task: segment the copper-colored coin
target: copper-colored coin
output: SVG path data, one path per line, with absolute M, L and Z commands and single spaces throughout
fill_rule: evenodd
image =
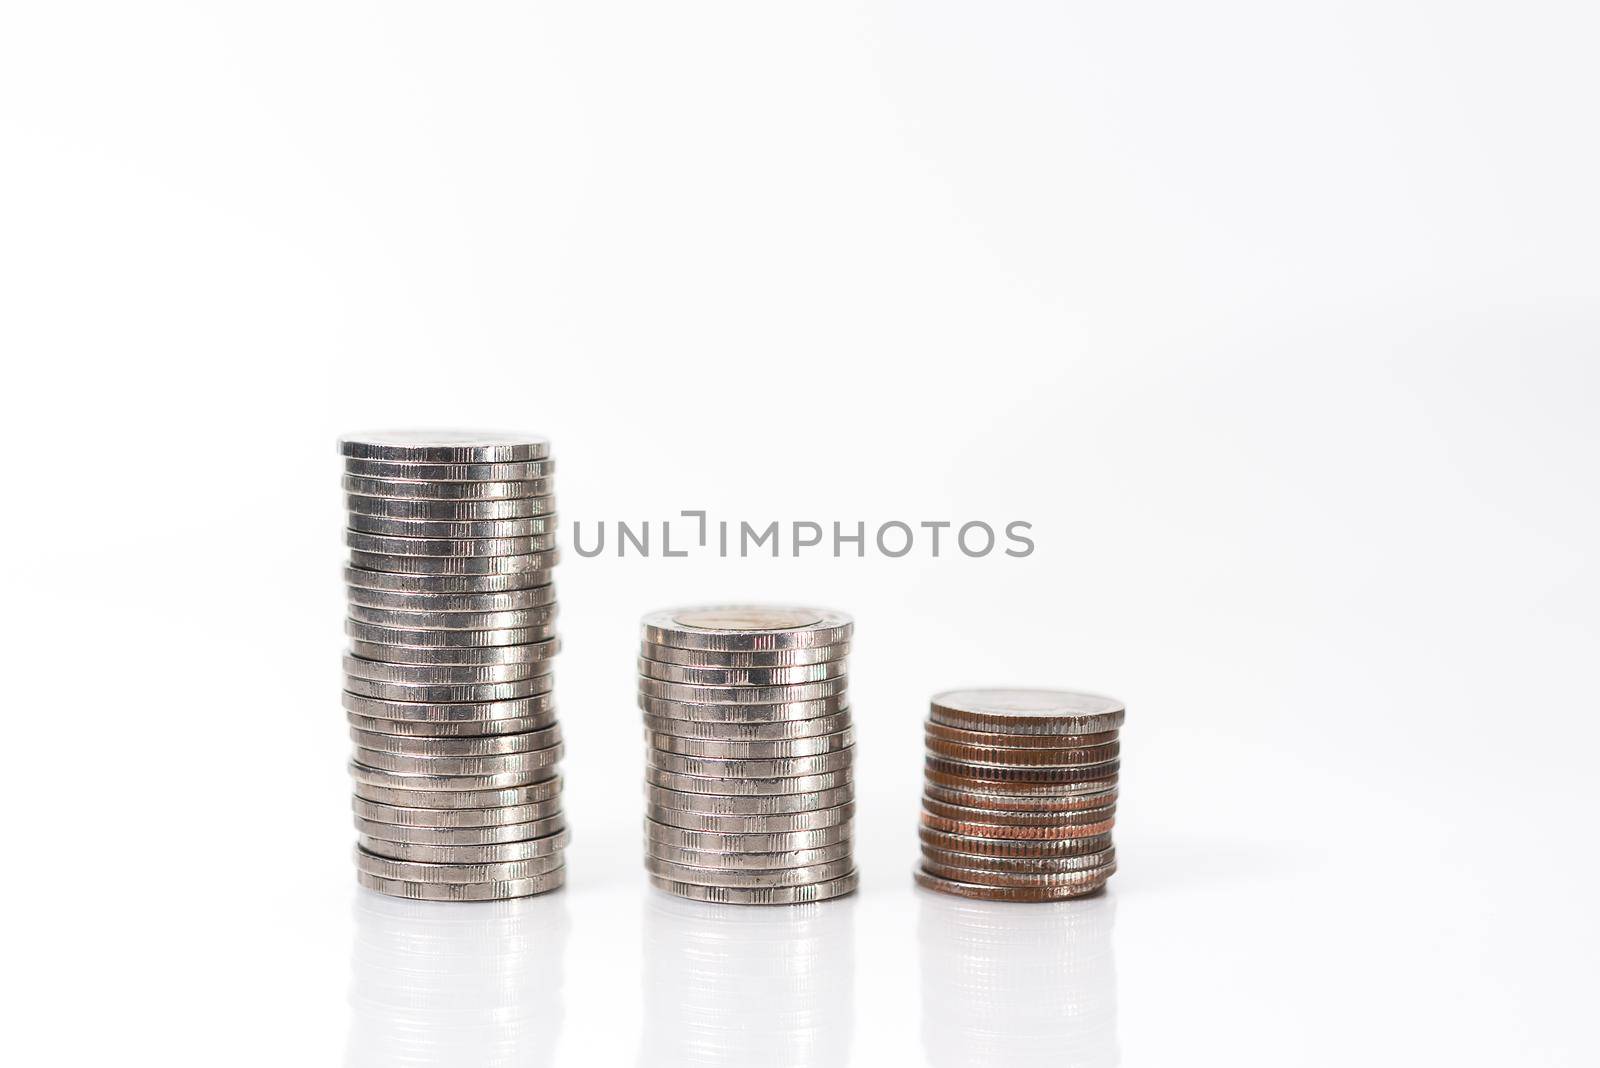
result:
M 977 886 L 1022 889 L 1103 887 L 1115 868 L 1114 864 L 1080 871 L 1049 873 L 1014 873 L 944 866 L 925 860 L 922 866 L 923 872 L 949 881 Z
M 929 737 L 960 745 L 989 746 L 1012 748 L 1070 748 L 1105 744 L 1119 740 L 1120 730 L 1110 730 L 1087 734 L 1069 735 L 1046 735 L 1024 734 L 995 730 L 986 731 L 968 730 L 930 721 L 925 721 L 925 735 Z
M 1082 838 L 1021 840 L 1017 839 L 992 839 L 941 832 L 927 827 L 919 827 L 919 839 L 923 845 L 958 852 L 989 856 L 1030 857 L 1056 857 L 1098 852 L 1110 847 L 1113 843 L 1109 834 Z
M 918 870 L 913 874 L 917 883 L 927 889 L 939 892 L 972 899 L 993 901 L 1036 902 L 1056 901 L 1087 896 L 1100 892 L 1115 869 L 1113 864 L 1098 881 L 1083 885 L 1031 887 L 998 887 L 959 882 Z
M 1083 871 L 1104 866 L 1115 859 L 1114 847 L 1095 852 L 1068 856 L 1046 857 L 1004 857 L 969 854 L 924 845 L 921 850 L 924 858 L 924 867 L 935 869 L 941 867 L 1016 874 L 1051 874 Z
M 1111 818 L 1116 813 L 1114 804 L 1094 808 L 1057 812 L 1026 810 L 1000 810 L 951 804 L 924 796 L 922 804 L 924 813 L 952 822 L 982 823 L 1024 826 L 1058 826 L 1092 824 Z
M 925 773 L 925 783 L 962 791 L 1002 794 L 1018 796 L 1062 798 L 1100 792 L 1115 789 L 1118 782 L 1117 774 L 1078 781 L 1051 782 L 986 780 L 965 775 L 927 769 Z
M 1119 791 L 1114 787 L 1058 796 L 1048 796 L 1008 793 L 997 793 L 985 790 L 946 787 L 930 781 L 924 784 L 924 797 L 954 805 L 992 810 L 1034 812 L 1062 812 L 1096 808 L 1115 803 Z
M 1081 767 L 1020 767 L 976 763 L 929 756 L 925 758 L 925 769 L 930 773 L 935 772 L 983 782 L 1045 784 L 1072 784 L 1103 779 L 1117 775 L 1120 769 L 1120 761 L 1115 759 Z
M 926 740 L 926 753 L 948 760 L 999 766 L 1076 766 L 1102 764 L 1119 757 L 1121 743 L 1115 742 L 1103 745 L 1072 748 L 1008 748 L 955 744 L 931 737 Z
M 924 811 L 921 816 L 921 823 L 928 828 L 958 835 L 992 839 L 1048 840 L 1093 837 L 1109 833 L 1114 825 L 1114 818 L 1104 818 L 1097 822 L 1072 825 L 1027 825 L 983 823 L 946 819 Z

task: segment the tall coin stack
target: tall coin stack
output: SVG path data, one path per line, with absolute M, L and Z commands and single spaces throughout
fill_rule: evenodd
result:
M 1126 712 L 1121 702 L 1098 696 L 1052 690 L 976 689 L 951 691 L 934 696 L 926 726 L 925 780 L 920 831 L 923 858 L 915 880 L 930 889 L 967 898 L 1012 901 L 1048 901 L 1083 896 L 1099 891 L 1117 868 L 1112 838 L 1120 761 L 1119 731 Z
M 851 893 L 858 883 L 852 856 L 853 738 L 848 703 L 846 661 L 854 623 L 843 613 L 794 607 L 714 606 L 657 612 L 643 619 L 639 688 L 647 745 L 646 865 L 655 886 L 679 897 L 734 904 L 791 904 L 824 900 Z
M 382 432 L 343 437 L 349 554 L 344 703 L 350 725 L 358 879 L 366 887 L 396 896 L 432 900 L 497 900 L 541 893 L 563 885 L 567 833 L 560 807 L 561 738 L 553 700 L 551 666 L 559 644 L 554 632 L 555 505 L 547 440 L 536 436 L 444 432 Z

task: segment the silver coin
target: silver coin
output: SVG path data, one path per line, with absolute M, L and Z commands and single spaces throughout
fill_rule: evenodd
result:
M 349 773 L 355 782 L 364 786 L 431 793 L 457 791 L 465 792 L 500 791 L 508 788 L 538 784 L 553 773 L 553 767 L 488 774 L 432 774 L 391 772 L 352 761 L 348 766 Z M 406 803 L 416 807 L 432 807 L 419 796 Z M 370 799 L 392 801 L 391 797 L 378 797 L 357 789 L 356 794 Z M 465 801 L 461 807 L 469 807 Z
M 844 693 L 848 684 L 848 679 L 839 678 L 818 682 L 779 686 L 703 686 L 669 683 L 647 678 L 640 678 L 637 683 L 641 697 L 684 702 L 735 705 L 792 703 L 826 699 Z
M 565 752 L 560 743 L 540 750 L 485 756 L 415 756 L 355 747 L 352 756 L 358 764 L 367 768 L 405 775 L 450 776 L 483 776 L 507 773 L 529 773 L 555 767 Z
M 553 604 L 532 608 L 493 612 L 430 612 L 378 609 L 352 604 L 347 607 L 348 617 L 360 622 L 403 629 L 446 630 L 478 630 L 549 626 L 558 615 L 558 607 Z
M 850 726 L 852 718 L 847 710 L 832 715 L 802 720 L 781 721 L 769 723 L 734 723 L 677 719 L 648 715 L 643 716 L 645 728 L 652 735 L 684 740 L 701 740 L 723 742 L 766 742 L 807 739 L 835 734 Z
M 510 519 L 460 520 L 395 519 L 351 513 L 347 517 L 348 528 L 361 532 L 392 537 L 461 539 L 498 538 L 517 538 L 551 534 L 559 528 L 555 514 Z
M 365 589 L 358 587 L 347 587 L 347 600 L 350 605 L 383 611 L 429 613 L 471 613 L 519 611 L 543 607 L 556 602 L 556 585 L 552 583 L 541 586 L 495 593 L 469 594 L 424 594 Z
M 656 875 L 649 876 L 654 887 L 675 896 L 713 903 L 752 905 L 773 905 L 811 903 L 844 896 L 856 891 L 858 883 L 857 873 L 853 871 L 836 879 L 795 887 L 732 887 L 699 885 Z
M 509 574 L 546 573 L 559 563 L 559 551 L 554 549 L 542 553 L 502 556 L 465 557 L 398 556 L 350 550 L 348 557 L 352 567 L 393 573 L 438 576 L 475 576 Z
M 646 743 L 656 750 L 692 757 L 743 760 L 767 760 L 814 756 L 852 747 L 854 740 L 853 728 L 848 727 L 834 734 L 791 739 L 762 741 L 685 738 L 654 731 L 646 731 Z
M 503 701 L 448 703 L 409 702 L 366 697 L 345 691 L 341 697 L 342 705 L 347 711 L 377 719 L 417 723 L 466 723 L 541 717 L 554 712 L 554 696 L 550 693 Z
M 526 518 L 556 514 L 556 498 L 552 495 L 491 500 L 465 501 L 402 499 L 346 493 L 346 511 L 353 515 L 367 515 L 379 518 L 458 522 L 479 522 L 493 520 Z
M 708 814 L 650 805 L 646 810 L 647 817 L 654 822 L 688 830 L 736 834 L 773 834 L 816 830 L 849 823 L 855 813 L 855 804 L 851 802 L 833 808 L 767 815 Z
M 524 627 L 469 631 L 443 630 L 424 630 L 381 626 L 347 619 L 345 626 L 346 634 L 353 639 L 376 644 L 458 648 L 517 645 L 541 642 L 554 636 L 552 627 Z
M 503 683 L 447 685 L 409 685 L 378 682 L 346 676 L 345 681 L 346 691 L 362 696 L 402 702 L 427 703 L 469 703 L 511 700 L 550 692 L 554 680 L 549 674 L 535 678 Z
M 414 594 L 484 594 L 545 587 L 551 583 L 552 572 L 546 571 L 501 575 L 414 575 L 347 567 L 343 573 L 347 587 Z
M 478 501 L 540 497 L 550 495 L 554 488 L 553 479 L 465 482 L 425 481 L 405 481 L 344 475 L 341 484 L 347 494 L 378 498 L 457 501 Z
M 366 660 L 400 664 L 473 665 L 530 664 L 547 661 L 560 651 L 560 638 L 552 638 L 545 641 L 517 645 L 456 648 L 392 645 L 355 641 L 349 642 L 349 653 Z
M 479 883 L 528 878 L 543 874 L 560 865 L 560 856 L 549 856 L 504 862 L 476 863 L 409 862 L 375 855 L 357 846 L 353 852 L 358 870 L 381 878 L 400 879 L 419 882 L 452 883 Z
M 339 453 L 346 458 L 413 463 L 476 463 L 529 462 L 543 459 L 549 455 L 549 439 L 539 435 L 453 429 L 449 430 L 386 430 L 361 432 L 342 436 L 338 442 Z
M 346 458 L 344 473 L 355 476 L 406 481 L 520 481 L 548 478 L 555 474 L 555 462 L 549 459 L 528 461 L 489 463 L 434 463 Z
M 642 640 L 647 643 L 684 648 L 735 651 L 753 651 L 830 645 L 850 639 L 854 622 L 844 613 L 810 608 L 755 605 L 714 605 L 658 611 L 645 616 L 641 625 Z
M 801 793 L 833 789 L 853 781 L 853 769 L 849 767 L 824 773 L 762 778 L 731 778 L 698 776 L 667 771 L 647 765 L 645 771 L 647 782 L 656 786 L 688 792 L 739 796 Z
M 665 824 L 649 819 L 645 821 L 646 842 L 687 850 L 734 854 L 776 853 L 837 847 L 850 844 L 853 826 L 847 818 L 841 822 L 804 830 L 776 832 L 728 832 L 697 830 Z
M 1085 734 L 1121 728 L 1125 714 L 1125 705 L 1111 698 L 1059 690 L 995 688 L 945 691 L 931 699 L 930 718 L 933 722 L 962 729 L 997 733 L 1044 734 Z
M 993 824 L 1000 825 L 1050 827 L 1096 824 L 1114 818 L 1116 810 L 1115 804 L 1081 810 L 1050 812 L 995 810 L 948 804 L 925 796 L 922 802 L 923 814 L 939 821 L 969 825 Z
M 924 797 L 952 804 L 994 810 L 1056 812 L 1095 808 L 1114 803 L 1118 795 L 1117 787 L 1101 788 L 1097 787 L 1068 794 L 1052 796 L 986 792 L 973 787 L 944 787 L 932 782 L 924 782 Z
M 565 882 L 565 868 L 561 867 L 534 878 L 471 884 L 427 883 L 380 878 L 358 871 L 358 881 L 365 888 L 394 897 L 428 901 L 485 901 L 506 900 L 537 895 L 559 889 Z
M 351 741 L 361 748 L 403 755 L 438 756 L 484 756 L 526 752 L 545 749 L 561 741 L 560 726 L 551 727 L 519 735 L 501 735 L 485 737 L 458 737 L 454 738 L 398 736 L 371 732 L 350 728 Z
M 387 824 L 396 826 L 437 829 L 482 829 L 540 821 L 561 814 L 560 797 L 554 797 L 540 802 L 485 808 L 426 808 L 394 805 L 371 801 L 355 795 L 351 800 L 354 816 L 366 823 Z
M 990 839 L 967 835 L 940 832 L 921 826 L 918 833 L 922 845 L 956 852 L 995 856 L 1030 857 L 1053 857 L 1077 855 L 1102 851 L 1113 846 L 1110 833 L 1090 837 L 1040 840 Z
M 977 782 L 1011 784 L 1074 784 L 1117 776 L 1120 769 L 1120 759 L 1116 758 L 1091 765 L 1071 766 L 1025 766 L 980 764 L 925 755 L 924 765 L 927 772 L 959 777 Z
M 970 764 L 1026 767 L 1084 766 L 1104 763 L 1120 756 L 1120 740 L 1096 745 L 1057 748 L 974 746 L 950 743 L 938 738 L 928 737 L 925 743 L 925 754 Z
M 553 665 L 549 660 L 526 663 L 467 665 L 414 664 L 372 661 L 347 655 L 342 658 L 344 671 L 347 676 L 383 682 L 411 685 L 455 685 L 520 681 L 549 674 Z
M 1103 867 L 1116 859 L 1114 846 L 1098 852 L 1058 857 L 1000 857 L 965 854 L 924 845 L 922 851 L 925 866 L 931 866 L 937 873 L 940 868 L 972 869 L 1015 874 L 1053 874 L 1088 870 Z
M 557 774 L 541 780 L 510 787 L 475 789 L 437 789 L 418 784 L 395 787 L 357 780 L 353 787 L 354 796 L 362 800 L 403 808 L 422 808 L 465 813 L 469 810 L 496 810 L 560 800 L 563 779 Z
M 813 756 L 774 759 L 713 759 L 688 756 L 651 748 L 646 750 L 647 765 L 653 769 L 684 776 L 695 776 L 741 783 L 749 781 L 767 781 L 840 772 L 853 766 L 854 746 Z M 691 792 L 725 792 L 719 790 Z
M 559 812 L 556 816 L 514 824 L 498 824 L 474 827 L 444 827 L 396 825 L 356 817 L 354 823 L 365 847 L 367 839 L 396 843 L 440 847 L 478 846 L 530 842 L 538 842 L 539 846 L 524 851 L 522 857 L 506 856 L 498 859 L 520 859 L 552 853 L 566 845 L 565 819 Z M 425 859 L 420 857 L 399 856 L 387 849 L 366 846 L 373 852 L 396 859 Z
M 556 548 L 556 534 L 508 538 L 440 539 L 375 535 L 348 528 L 345 533 L 345 544 L 349 548 L 371 553 L 400 556 L 451 557 L 527 555 L 546 552 Z
M 845 676 L 847 664 L 842 660 L 812 665 L 764 668 L 712 667 L 688 666 L 657 662 L 641 657 L 637 662 L 638 671 L 646 678 L 675 683 L 716 686 L 768 686 L 827 681 Z
M 928 768 L 925 761 L 924 777 L 925 787 L 932 786 L 962 790 L 977 790 L 1020 797 L 1039 798 L 1065 798 L 1114 789 L 1118 786 L 1118 776 L 1114 774 L 1096 780 L 1052 782 L 977 779 L 964 775 L 954 775 Z
M 726 870 L 752 870 L 805 867 L 850 858 L 853 843 L 848 840 L 823 848 L 790 850 L 782 852 L 723 852 L 685 849 L 646 837 L 646 855 L 666 862 L 705 868 L 718 868 Z
M 563 862 L 562 854 L 568 835 L 564 831 L 546 838 L 476 845 L 433 845 L 385 840 L 358 834 L 357 845 L 369 855 L 395 861 L 447 865 L 468 865 L 546 861 L 546 867 L 554 868 Z M 560 839 L 560 846 L 546 844 L 553 839 Z
M 787 667 L 812 665 L 842 660 L 849 654 L 850 646 L 848 641 L 825 646 L 758 651 L 722 651 L 678 648 L 646 642 L 641 645 L 641 656 L 660 663 L 709 668 L 726 667 Z
M 648 806 L 694 812 L 706 815 L 727 815 L 758 816 L 788 814 L 836 807 L 854 801 L 854 785 L 848 784 L 829 790 L 766 796 L 734 796 L 691 793 L 647 786 L 645 792 Z
M 369 717 L 347 712 L 346 717 L 348 725 L 359 730 L 416 739 L 427 738 L 443 739 L 515 735 L 544 729 L 556 724 L 557 718 L 553 711 L 537 717 L 479 721 L 445 721 L 441 722 L 388 720 Z
M 655 698 L 643 695 L 638 698 L 639 707 L 648 715 L 675 720 L 759 724 L 806 720 L 835 715 L 848 709 L 849 701 L 846 692 L 825 699 L 782 703 L 737 705 L 701 703 Z
M 968 883 L 943 878 L 920 869 L 914 872 L 915 881 L 924 888 L 951 895 L 987 901 L 1038 902 L 1066 900 L 1098 893 L 1115 869 L 1115 865 L 1103 870 L 1103 877 L 1087 882 L 1061 886 L 1004 887 Z
M 791 887 L 812 884 L 838 878 L 853 870 L 853 861 L 848 858 L 803 867 L 768 869 L 725 869 L 688 866 L 649 855 L 646 859 L 646 868 L 652 875 L 696 885 L 751 888 L 762 887 Z

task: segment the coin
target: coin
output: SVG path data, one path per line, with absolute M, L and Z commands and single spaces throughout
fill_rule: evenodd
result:
M 971 689 L 948 691 L 935 695 L 931 702 L 930 717 L 936 723 L 967 730 L 1033 734 L 1081 734 L 1120 728 L 1125 715 L 1124 704 L 1109 698 L 1066 691 L 1038 689 Z
M 954 881 L 920 870 L 914 873 L 918 884 L 928 889 L 952 895 L 983 900 L 1030 902 L 1054 901 L 1086 896 L 1101 891 L 1109 877 L 1117 869 L 1113 864 L 1100 870 L 1097 878 L 1087 882 L 1056 886 L 998 887 Z
M 697 776 L 742 782 L 811 776 L 838 772 L 850 768 L 853 762 L 853 746 L 835 751 L 809 756 L 773 759 L 714 759 L 689 756 L 653 748 L 647 749 L 646 758 L 649 767 L 680 775 Z
M 552 767 L 562 756 L 563 748 L 559 743 L 541 750 L 486 756 L 413 756 L 357 747 L 352 751 L 355 761 L 366 768 L 404 775 L 445 776 L 488 776 L 509 773 L 529 773 Z
M 526 862 L 533 866 L 527 874 L 536 874 L 540 868 L 547 870 L 562 865 L 561 851 L 567 845 L 567 836 L 564 831 L 549 838 L 478 845 L 430 845 L 382 840 L 358 834 L 357 846 L 370 855 L 396 861 L 445 865 L 475 865 Z
M 734 834 L 775 834 L 818 830 L 848 823 L 853 818 L 855 807 L 853 802 L 830 808 L 765 815 L 709 814 L 652 805 L 646 807 L 646 817 L 655 822 L 688 830 Z
M 732 705 L 790 703 L 820 700 L 837 696 L 845 692 L 847 679 L 837 678 L 820 682 L 786 685 L 764 686 L 704 686 L 670 683 L 648 678 L 639 678 L 639 694 L 643 697 L 684 702 Z
M 647 782 L 656 786 L 688 792 L 744 796 L 800 793 L 832 789 L 853 781 L 853 769 L 848 767 L 825 773 L 775 777 L 730 779 L 671 772 L 647 765 L 645 770 Z
M 924 811 L 921 816 L 922 825 L 931 829 L 963 836 L 990 839 L 1033 840 L 1060 840 L 1100 836 L 1110 832 L 1115 822 L 1114 817 L 1106 817 L 1091 823 L 1038 825 L 1040 824 L 982 823 L 947 819 Z
M 739 887 L 709 886 L 685 882 L 651 874 L 651 883 L 657 888 L 677 896 L 703 901 L 728 904 L 767 905 L 809 903 L 847 895 L 857 889 L 858 875 L 853 871 L 848 874 L 829 881 L 792 887 Z
M 440 722 L 378 719 L 347 712 L 346 717 L 348 725 L 361 731 L 415 738 L 447 738 L 487 737 L 526 733 L 553 726 L 556 722 L 554 710 L 537 717 L 476 721 L 444 721 Z
M 994 793 L 974 789 L 945 787 L 930 781 L 924 784 L 924 797 L 961 806 L 990 810 L 1032 812 L 1067 812 L 1102 807 L 1116 802 L 1118 791 L 1115 786 L 1107 788 L 1058 796 Z
M 347 609 L 348 617 L 360 622 L 404 629 L 445 630 L 477 630 L 548 626 L 556 618 L 557 608 L 553 604 L 533 608 L 491 612 L 426 612 L 377 609 L 351 604 Z
M 485 684 L 522 681 L 547 675 L 551 670 L 551 663 L 547 660 L 524 663 L 510 663 L 475 665 L 394 663 L 385 661 L 374 661 L 347 655 L 342 661 L 345 674 L 349 677 L 366 679 L 371 681 L 420 686 Z
M 1024 784 L 1073 784 L 1104 779 L 1118 774 L 1121 760 L 1113 759 L 1086 766 L 1004 766 L 953 760 L 935 756 L 926 756 L 925 769 L 930 773 L 959 777 L 973 781 Z
M 520 859 L 549 854 L 566 845 L 565 818 L 558 814 L 552 817 L 515 824 L 499 824 L 475 827 L 421 827 L 387 824 L 357 817 L 355 823 L 360 836 L 383 842 L 439 847 L 480 846 L 512 843 L 539 842 L 536 850 L 524 852 L 522 856 L 480 857 L 479 861 Z M 402 856 L 385 847 L 374 848 L 363 841 L 362 845 L 373 852 L 396 859 L 442 859 L 414 856 Z M 455 862 L 469 859 L 461 856 Z
M 830 645 L 850 638 L 854 626 L 849 616 L 837 612 L 805 608 L 752 605 L 727 605 L 674 609 L 652 613 L 644 618 L 641 629 L 644 642 L 681 648 L 735 651 L 754 651 Z
M 342 485 L 347 494 L 369 497 L 412 500 L 477 501 L 541 497 L 553 493 L 553 479 L 460 482 L 440 481 L 405 481 L 345 475 L 342 480 Z
M 345 474 L 370 478 L 391 479 L 403 481 L 519 481 L 548 478 L 555 473 L 554 460 L 542 460 L 488 463 L 435 463 L 347 458 L 345 462 Z
M 441 500 L 405 499 L 357 494 L 346 494 L 346 509 L 352 515 L 366 515 L 378 518 L 457 522 L 479 522 L 493 520 L 526 518 L 556 514 L 556 500 L 553 495 L 485 500 Z
M 488 646 L 461 648 L 380 644 L 355 640 L 349 642 L 349 652 L 366 660 L 408 664 L 477 665 L 531 663 L 547 660 L 560 651 L 560 638 L 553 637 L 545 641 L 505 646 Z
M 1007 766 L 1074 766 L 1100 764 L 1114 759 L 1120 754 L 1120 743 L 1115 742 L 1097 746 L 1058 749 L 975 747 L 955 744 L 931 738 L 926 741 L 927 753 L 949 760 L 970 763 Z
M 540 857 L 506 862 L 478 863 L 413 862 L 391 859 L 373 854 L 357 845 L 354 853 L 358 869 L 378 877 L 424 882 L 473 883 L 528 878 L 543 874 L 559 865 L 560 857 Z
M 562 783 L 559 776 L 552 776 L 538 781 L 507 787 L 444 789 L 433 788 L 420 783 L 395 787 L 384 784 L 362 782 L 359 777 L 352 788 L 357 799 L 404 808 L 418 808 L 464 812 L 471 809 L 496 810 L 525 805 L 535 805 L 560 798 Z
M 343 707 L 353 713 L 378 719 L 408 722 L 465 723 L 540 717 L 554 711 L 554 698 L 550 693 L 500 701 L 460 702 L 414 702 L 367 697 L 345 691 L 341 696 Z
M 710 815 L 772 815 L 802 812 L 839 806 L 854 799 L 854 785 L 850 784 L 829 790 L 766 796 L 738 796 L 691 793 L 652 786 L 646 786 L 646 800 L 651 807 L 685 810 Z
M 376 535 L 348 528 L 345 533 L 345 541 L 348 548 L 370 553 L 408 557 L 412 556 L 460 558 L 478 556 L 494 557 L 545 553 L 557 547 L 555 534 L 501 538 L 459 539 L 438 539 Z
M 664 844 L 678 849 L 736 854 L 769 853 L 831 848 L 849 842 L 852 828 L 848 821 L 805 830 L 766 832 L 727 832 L 694 830 L 665 824 L 646 819 L 645 830 L 647 842 Z
M 819 700 L 743 705 L 698 703 L 656 698 L 640 695 L 638 704 L 646 714 L 668 719 L 702 722 L 767 723 L 807 720 L 834 715 L 847 709 L 849 704 L 846 693 Z
M 345 625 L 347 635 L 356 640 L 378 644 L 460 648 L 472 647 L 518 645 L 545 641 L 555 636 L 551 627 L 502 628 L 489 630 L 426 630 L 393 628 L 347 619 Z
M 1116 742 L 1121 732 L 1115 729 L 1088 734 L 1036 735 L 989 730 L 971 731 L 944 725 L 930 720 L 924 723 L 926 737 L 956 744 L 983 747 L 1032 748 L 1068 748 L 1100 745 Z
M 552 682 L 549 676 L 541 676 L 530 679 L 504 683 L 448 685 L 415 685 L 384 683 L 347 676 L 345 680 L 346 691 L 357 695 L 401 702 L 426 703 L 458 703 L 512 700 L 549 692 Z
M 1111 835 L 1103 834 L 1091 837 L 1056 839 L 993 839 L 942 832 L 923 826 L 919 831 L 919 839 L 923 845 L 958 852 L 992 856 L 1013 857 L 1053 857 L 1075 855 L 1102 851 L 1112 845 Z
M 1092 780 L 1056 782 L 1018 781 L 975 778 L 964 774 L 954 775 L 925 768 L 925 783 L 958 790 L 971 790 L 1031 797 L 1067 797 L 1116 789 L 1119 780 L 1114 773 L 1106 777 Z
M 761 668 L 688 666 L 657 662 L 641 657 L 638 662 L 639 673 L 646 677 L 667 682 L 712 686 L 761 687 L 825 681 L 844 675 L 846 665 L 841 661 L 802 666 Z
M 550 768 L 479 774 L 455 773 L 405 773 L 388 771 L 353 761 L 348 765 L 351 776 L 359 785 L 428 793 L 458 791 L 498 791 L 513 787 L 535 784 L 550 776 Z M 394 795 L 377 796 L 357 790 L 358 795 L 373 799 L 394 801 Z M 434 807 L 418 796 L 407 804 L 419 807 Z
M 495 612 L 523 610 L 551 605 L 557 597 L 554 582 L 523 589 L 480 593 L 414 593 L 347 586 L 348 604 L 388 611 L 452 613 L 457 612 Z
M 646 642 L 641 645 L 640 656 L 659 663 L 704 667 L 785 667 L 811 665 L 838 661 L 847 656 L 850 650 L 848 641 L 823 646 L 754 651 L 724 651 L 678 648 Z
M 484 463 L 529 462 L 543 459 L 549 455 L 549 440 L 541 436 L 490 431 L 442 430 L 383 430 L 344 435 L 338 441 L 339 452 L 346 458 L 395 462 L 424 463 Z
M 560 888 L 565 881 L 565 867 L 559 867 L 533 878 L 482 883 L 457 884 L 449 883 L 428 883 L 381 878 L 358 871 L 358 881 L 366 888 L 392 896 L 426 901 L 469 901 L 502 900 L 538 895 Z
M 471 756 L 524 752 L 548 748 L 561 740 L 560 726 L 552 726 L 544 729 L 523 734 L 455 738 L 395 736 L 350 728 L 351 741 L 359 747 L 404 755 Z
M 1115 859 L 1115 850 L 1113 846 L 1097 852 L 1057 857 L 1006 857 L 965 854 L 924 845 L 922 851 L 924 868 L 942 875 L 945 868 L 1020 874 L 1050 874 L 1083 871 L 1102 867 Z
M 352 809 L 355 816 L 364 822 L 388 824 L 405 827 L 448 829 L 492 828 L 497 826 L 523 824 L 541 820 L 560 813 L 560 800 L 557 796 L 540 802 L 484 808 L 426 808 L 402 806 L 370 801 L 355 795 L 352 799 Z
M 833 734 L 783 740 L 711 740 L 683 737 L 656 731 L 647 731 L 646 741 L 655 750 L 687 756 L 720 759 L 763 760 L 811 756 L 847 749 L 854 743 L 853 729 L 846 728 Z
M 348 566 L 345 570 L 346 587 L 387 592 L 418 594 L 445 594 L 449 595 L 495 593 L 541 587 L 550 584 L 552 573 L 547 570 L 516 574 L 467 576 L 461 575 L 419 575 L 380 571 Z
M 814 865 L 790 868 L 756 869 L 696 867 L 648 856 L 645 868 L 655 876 L 697 885 L 747 888 L 768 887 L 792 887 L 817 883 L 841 877 L 853 870 L 853 861 L 848 857 Z
M 477 576 L 511 574 L 544 573 L 559 562 L 559 550 L 552 550 L 530 554 L 476 557 L 405 556 L 350 550 L 349 561 L 353 567 L 391 573 L 433 576 Z
M 365 533 L 394 537 L 463 539 L 528 537 L 554 533 L 558 527 L 557 517 L 553 514 L 502 519 L 464 520 L 432 519 L 403 519 L 347 513 L 348 528 Z
M 719 868 L 727 870 L 751 870 L 804 867 L 848 858 L 853 844 L 848 839 L 827 847 L 791 850 L 780 852 L 749 852 L 690 850 L 647 838 L 647 856 L 668 862 L 697 867 Z
M 850 717 L 847 711 L 830 715 L 800 720 L 785 720 L 769 723 L 737 723 L 675 719 L 660 716 L 644 715 L 644 722 L 649 738 L 671 738 L 679 740 L 703 740 L 729 743 L 744 742 L 766 742 L 807 739 L 837 734 L 849 726 Z
M 954 805 L 925 797 L 922 803 L 924 816 L 956 823 L 987 823 L 1026 826 L 1055 826 L 1099 823 L 1114 816 L 1115 804 L 1107 805 L 1096 808 L 1062 812 L 997 810 Z

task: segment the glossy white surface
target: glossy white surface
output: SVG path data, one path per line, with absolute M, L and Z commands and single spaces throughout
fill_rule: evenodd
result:
M 0 8 L 0 345 L 5 356 L 4 483 L 6 1064 L 219 1065 L 1192 1065 L 1596 1065 L 1600 543 L 1599 198 L 1595 5 L 1551 2 L 879 3 L 154 3 L 14 3 Z M 537 430 L 553 438 L 564 546 L 575 522 L 662 519 L 699 507 L 729 521 L 1031 520 L 1030 558 L 566 558 L 559 573 L 572 880 L 561 895 L 497 909 L 406 906 L 355 892 L 340 686 L 338 433 L 363 427 L 465 425 Z M 641 732 L 632 693 L 638 617 L 674 603 L 749 599 L 813 602 L 853 613 L 861 895 L 813 910 L 729 913 L 659 899 L 639 870 Z M 934 690 L 994 684 L 1085 687 L 1128 702 L 1118 873 L 1105 899 L 1049 908 L 969 906 L 913 890 L 921 717 Z

